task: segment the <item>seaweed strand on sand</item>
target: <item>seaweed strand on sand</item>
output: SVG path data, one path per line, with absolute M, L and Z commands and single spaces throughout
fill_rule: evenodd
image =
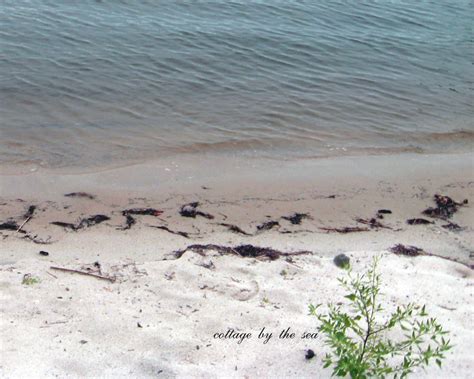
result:
M 237 234 L 240 234 L 248 236 L 250 236 L 254 235 L 245 231 L 239 227 L 233 224 L 223 223 L 221 223 L 217 224 L 226 227 L 230 231 Z
M 455 258 L 452 258 L 431 253 L 425 251 L 421 248 L 414 246 L 410 246 L 401 244 L 397 244 L 388 250 L 396 255 L 414 257 L 423 256 L 427 256 L 436 257 L 463 265 L 471 269 L 474 269 L 474 265 L 465 263 Z
M 119 230 L 127 230 L 131 228 L 132 226 L 136 224 L 136 219 L 131 215 L 147 215 L 157 217 L 164 213 L 162 212 L 164 211 L 153 208 L 134 208 L 130 209 L 127 209 L 122 211 L 122 215 L 126 218 L 125 225 L 125 226 L 117 228 Z
M 365 232 L 370 231 L 370 229 L 365 227 L 344 227 L 340 228 L 324 227 L 320 227 L 319 229 L 327 232 L 328 233 L 334 232 L 344 234 L 348 233 L 361 232 Z
M 171 229 L 165 226 L 152 226 L 150 227 L 155 228 L 166 231 L 169 233 L 181 236 L 185 238 L 189 238 L 189 233 L 187 232 L 171 230 Z
M 98 214 L 85 218 L 81 219 L 79 223 L 78 224 L 74 224 L 65 222 L 57 221 L 51 222 L 52 225 L 60 226 L 61 227 L 75 231 L 92 226 L 99 224 L 110 219 L 107 215 Z
M 175 259 L 181 258 L 186 252 L 191 251 L 203 255 L 208 251 L 215 251 L 222 255 L 235 255 L 248 258 L 258 258 L 270 260 L 276 260 L 283 256 L 286 257 L 301 255 L 310 255 L 314 253 L 307 251 L 285 252 L 265 247 L 260 247 L 248 244 L 244 245 L 239 245 L 234 247 L 211 244 L 204 245 L 198 244 L 188 245 L 185 249 L 175 251 L 173 255 Z

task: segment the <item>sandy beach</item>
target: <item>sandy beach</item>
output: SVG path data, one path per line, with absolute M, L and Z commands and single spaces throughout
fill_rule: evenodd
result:
M 337 279 L 345 273 L 332 262 L 336 255 L 346 253 L 355 272 L 365 271 L 374 256 L 381 256 L 382 291 L 387 310 L 410 301 L 426 305 L 429 313 L 448 329 L 454 346 L 440 370 L 434 365 L 413 375 L 418 378 L 471 378 L 474 364 L 471 354 L 474 239 L 473 226 L 474 171 L 472 154 L 429 155 L 408 154 L 385 156 L 367 156 L 285 161 L 241 159 L 228 156 L 185 156 L 89 173 L 41 170 L 21 175 L 2 174 L 0 183 L 0 271 L 1 321 L 0 334 L 0 376 L 7 378 L 86 377 L 299 377 L 330 378 L 331 370 L 322 368 L 321 359 L 327 350 L 321 337 L 301 339 L 303 333 L 317 333 L 318 320 L 308 315 L 308 304 L 344 301 Z M 181 255 L 173 253 L 192 245 L 235 247 L 243 244 L 274 249 L 286 253 L 304 251 L 308 254 L 270 258 L 221 253 L 218 249 L 188 250 Z M 460 204 L 449 219 L 435 218 L 421 212 L 436 205 L 434 195 L 448 196 Z M 399 256 L 389 250 L 397 244 L 420 247 L 425 255 L 415 257 Z M 252 338 L 242 341 L 215 337 L 230 330 L 240 333 L 252 333 Z M 278 334 L 289 327 L 297 336 L 293 339 L 279 339 Z M 267 343 L 257 337 L 262 328 L 274 335 Z M 312 349 L 317 357 L 305 359 L 306 349 Z M 53 267 L 90 273 L 86 275 L 58 270 Z
M 474 379 L 473 345 L 474 229 L 474 114 L 472 1 L 403 2 L 399 1 L 106 1 L 0 0 L 0 345 L 0 379 L 89 378 L 277 378 L 386 377 Z

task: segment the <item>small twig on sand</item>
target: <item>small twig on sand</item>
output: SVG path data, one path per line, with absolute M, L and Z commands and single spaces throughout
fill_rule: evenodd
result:
M 46 273 L 56 279 L 58 279 L 57 276 L 56 276 L 53 274 L 47 271 L 46 272 Z
M 286 263 L 293 265 L 298 268 L 300 269 L 304 268 L 303 267 L 295 263 L 294 262 L 291 258 L 292 257 L 287 257 L 286 261 L 285 259 Z
M 28 216 L 26 220 L 18 227 L 17 232 L 20 232 L 25 224 L 32 218 L 32 216 Z
M 64 321 L 58 321 L 47 323 L 49 322 L 45 321 L 45 325 L 38 327 L 41 328 L 45 328 L 49 327 L 53 325 L 61 324 L 65 324 L 69 321 L 66 320 Z
M 71 269 L 52 266 L 50 268 L 54 270 L 56 270 L 64 272 L 75 273 L 83 275 L 95 277 L 95 278 L 110 281 L 108 282 L 114 283 L 116 279 L 115 277 L 108 277 L 95 274 L 87 272 Z

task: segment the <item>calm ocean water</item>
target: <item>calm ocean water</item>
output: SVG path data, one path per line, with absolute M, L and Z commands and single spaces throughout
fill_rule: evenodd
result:
M 412 151 L 417 152 L 443 152 L 472 150 L 474 138 L 473 39 L 474 3 L 470 1 L 294 1 L 287 0 L 233 1 L 44 0 L 0 0 L 0 163 L 53 167 L 89 167 L 120 164 L 186 152 L 214 152 L 281 158 Z

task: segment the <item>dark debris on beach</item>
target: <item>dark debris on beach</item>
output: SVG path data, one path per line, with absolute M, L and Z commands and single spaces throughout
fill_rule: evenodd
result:
M 379 222 L 376 218 L 366 219 L 361 218 L 357 218 L 356 221 L 356 222 L 361 223 L 367 225 L 371 228 L 381 228 L 392 229 L 392 228 Z
M 220 223 L 218 224 L 225 227 L 230 231 L 234 233 L 249 236 L 250 236 L 254 235 L 243 230 L 239 227 L 233 224 L 224 223 Z
M 398 255 L 410 256 L 412 257 L 421 255 L 424 253 L 423 249 L 413 246 L 407 246 L 402 244 L 398 244 L 390 248 L 390 251 L 395 254 Z
M 257 227 L 257 231 L 260 232 L 267 231 L 280 226 L 279 222 L 277 221 L 268 221 L 256 226 Z
M 185 249 L 175 251 L 173 254 L 176 260 L 180 258 L 187 252 L 190 251 L 195 252 L 201 255 L 205 255 L 205 252 L 210 251 L 215 251 L 222 255 L 234 255 L 247 258 L 259 258 L 269 260 L 276 260 L 283 256 L 288 257 L 292 256 L 314 254 L 309 251 L 285 252 L 265 247 L 260 247 L 248 244 L 232 247 L 220 245 L 212 244 L 203 245 L 199 244 L 188 245 Z
M 125 226 L 117 228 L 119 230 L 127 230 L 131 228 L 132 226 L 136 224 L 136 219 L 131 215 L 147 215 L 157 217 L 164 213 L 162 210 L 160 210 L 153 208 L 130 208 L 132 209 L 127 209 L 122 211 L 122 215 L 126 218 L 125 222 Z
M 64 195 L 65 197 L 80 198 L 85 198 L 90 200 L 94 200 L 95 198 L 95 196 L 86 192 L 72 192 Z
M 105 215 L 99 214 L 98 215 L 94 215 L 87 218 L 85 218 L 81 219 L 79 223 L 75 224 L 65 222 L 57 221 L 51 222 L 51 224 L 65 228 L 73 231 L 77 231 L 81 229 L 90 227 L 101 223 L 110 219 L 111 218 Z
M 289 216 L 284 216 L 281 218 L 291 222 L 291 224 L 295 225 L 299 225 L 301 224 L 303 219 L 307 219 L 310 218 L 309 214 L 307 213 L 294 213 L 293 215 Z
M 308 349 L 307 351 L 306 349 L 305 358 L 306 360 L 310 360 L 314 358 L 316 355 L 312 349 Z
M 464 206 L 468 204 L 468 200 L 466 199 L 461 202 L 457 202 L 448 196 L 436 194 L 434 196 L 434 200 L 436 204 L 436 207 L 430 207 L 424 210 L 422 213 L 427 216 L 434 218 L 447 219 L 452 217 L 454 213 L 458 211 L 459 207 Z
M 35 212 L 37 207 L 34 205 L 30 205 L 32 206 L 29 206 L 26 212 L 23 216 L 23 218 L 27 219 L 32 217 L 33 216 Z
M 309 251 L 285 252 L 270 248 L 244 244 L 233 246 L 228 246 L 213 244 L 192 244 L 181 250 L 177 250 L 173 254 L 175 259 L 181 258 L 186 252 L 191 251 L 203 255 L 210 251 L 216 252 L 220 255 L 234 255 L 244 258 L 254 258 L 273 261 L 285 256 L 288 261 L 293 256 L 313 253 Z M 425 209 L 422 213 L 430 219 L 420 218 L 412 218 L 405 221 L 409 225 L 426 225 L 435 224 L 437 218 L 445 221 L 441 227 L 452 232 L 457 232 L 466 229 L 455 223 L 448 221 L 460 208 L 468 204 L 468 199 L 458 202 L 447 196 L 435 194 L 434 199 L 436 206 Z M 304 219 L 312 219 L 309 213 L 295 213 L 278 217 L 267 216 L 267 221 L 257 224 L 254 230 L 249 230 L 250 226 L 241 227 L 234 224 L 221 222 L 216 224 L 227 228 L 230 232 L 246 236 L 255 236 L 264 232 L 276 230 L 280 233 L 300 233 L 304 230 L 289 226 L 288 230 L 283 230 L 283 225 L 290 226 L 284 220 L 293 225 L 301 225 Z M 35 205 L 27 205 L 24 213 L 0 223 L 0 231 L 6 231 L 17 232 L 12 234 L 40 245 L 51 244 L 50 237 L 45 239 L 22 229 L 36 214 L 39 208 Z M 338 233 L 342 234 L 373 231 L 384 229 L 399 231 L 381 222 L 385 215 L 393 214 L 390 209 L 378 209 L 374 217 L 368 218 L 356 218 L 355 221 L 364 226 L 328 227 L 320 227 L 319 229 L 328 233 Z M 163 214 L 162 210 L 148 207 L 123 209 L 121 213 L 125 220 L 124 226 L 115 228 L 119 230 L 127 230 L 137 223 L 137 216 L 146 216 L 157 217 Z M 98 214 L 82 218 L 75 223 L 56 221 L 49 223 L 71 231 L 77 231 L 97 225 L 109 220 L 109 216 L 102 214 Z M 397 244 L 389 249 L 392 253 L 402 256 L 415 257 L 423 255 L 428 256 L 434 256 L 463 264 L 471 268 L 471 266 L 452 258 L 429 253 L 415 246 Z M 202 217 L 208 220 L 214 220 L 214 215 L 200 210 L 201 204 L 197 201 L 182 205 L 179 209 L 179 216 L 190 218 Z M 178 230 L 166 224 L 165 220 L 159 219 L 165 225 L 146 225 L 149 227 L 158 229 L 187 239 L 193 236 L 200 236 L 200 231 L 193 233 Z M 63 196 L 93 200 L 96 196 L 83 192 L 72 192 Z M 226 215 L 218 214 L 224 216 L 223 220 L 227 219 Z M 2 238 L 8 238 L 7 234 Z
M 185 238 L 189 238 L 189 233 L 187 232 L 171 230 L 171 229 L 165 226 L 151 226 L 151 227 L 166 231 L 169 233 L 181 236 Z
M 421 248 L 414 246 L 399 244 L 397 244 L 389 249 L 389 251 L 397 255 L 404 256 L 412 257 L 425 256 L 435 257 L 457 263 L 467 267 L 474 270 L 474 265 L 466 263 L 458 259 L 454 258 L 431 253 L 425 251 Z
M 7 221 L 0 224 L 0 230 L 8 230 L 15 231 L 19 229 L 20 225 L 17 223 L 13 221 Z
M 136 219 L 130 215 L 128 214 L 126 214 L 125 217 L 126 217 L 125 226 L 116 229 L 121 230 L 127 230 L 131 228 L 135 223 L 136 225 Z
M 131 215 L 146 215 L 155 216 L 155 217 L 159 216 L 164 213 L 162 212 L 164 211 L 160 210 L 152 208 L 134 208 L 130 209 L 127 209 L 121 212 L 124 216 Z
M 182 217 L 195 218 L 197 217 L 195 216 L 200 216 L 209 219 L 214 219 L 214 216 L 208 213 L 204 212 L 201 211 L 197 209 L 200 205 L 200 203 L 198 202 L 193 202 L 186 204 L 182 205 L 179 212 Z
M 448 222 L 448 224 L 442 225 L 443 228 L 452 231 L 460 231 L 464 229 L 464 228 L 457 224 L 452 222 Z
M 10 219 L 2 223 L 0 223 L 0 230 L 15 231 L 22 233 L 26 233 L 20 229 L 32 218 L 37 208 L 35 205 L 32 205 L 27 208 L 27 211 L 19 218 L 24 219 L 24 220 L 22 224 L 18 224 L 18 223 Z
M 347 227 L 337 228 L 325 227 L 320 227 L 319 229 L 328 232 L 326 233 L 335 232 L 343 234 L 358 232 L 365 232 L 370 231 L 370 229 L 365 227 Z
M 430 221 L 423 218 L 412 218 L 414 219 L 409 219 L 405 222 L 410 225 L 423 225 L 432 224 L 434 223 Z

